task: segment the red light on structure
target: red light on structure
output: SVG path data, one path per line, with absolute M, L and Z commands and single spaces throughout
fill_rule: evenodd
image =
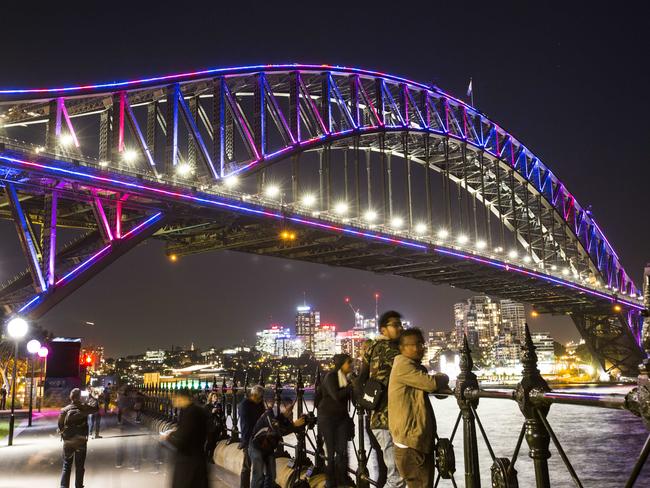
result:
M 91 365 L 93 363 L 93 359 L 91 355 L 86 355 L 84 359 L 85 364 L 87 365 Z
M 344 301 L 346 302 L 344 303 L 350 303 L 350 299 L 349 297 L 345 297 Z
M 375 299 L 377 299 L 381 296 L 380 295 L 377 291 L 375 294 Z

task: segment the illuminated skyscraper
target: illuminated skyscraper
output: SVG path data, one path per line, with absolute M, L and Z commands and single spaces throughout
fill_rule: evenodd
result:
M 511 300 L 505 299 L 500 301 L 501 317 L 501 325 L 499 333 L 503 335 L 504 339 L 512 343 L 523 341 L 526 318 L 524 304 Z
M 321 324 L 316 330 L 314 337 L 314 350 L 313 350 L 315 358 L 320 360 L 329 359 L 336 353 L 336 329 L 335 325 L 325 324 Z
M 461 346 L 464 335 L 467 336 L 470 347 L 475 348 L 488 349 L 491 345 L 493 339 L 498 336 L 501 321 L 499 303 L 484 295 L 469 298 L 466 302 L 456 303 L 454 306 L 454 314 L 456 333 L 458 342 L 457 347 Z
M 311 310 L 311 307 L 305 304 L 297 307 L 295 327 L 295 334 L 296 338 L 300 339 L 306 350 L 314 352 L 314 337 L 317 329 L 320 325 L 320 312 Z

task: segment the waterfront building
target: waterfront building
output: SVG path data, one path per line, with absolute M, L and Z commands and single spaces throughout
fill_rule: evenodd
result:
M 336 326 L 331 324 L 321 324 L 316 330 L 314 337 L 314 350 L 313 348 L 314 357 L 318 360 L 323 360 L 330 359 L 336 352 Z
M 314 336 L 318 327 L 320 326 L 320 312 L 313 310 L 307 305 L 306 304 L 297 307 L 297 311 L 295 319 L 295 337 L 301 340 L 306 350 L 313 351 L 314 349 Z
M 532 341 L 536 348 L 536 352 L 538 360 L 538 368 L 542 374 L 548 374 L 554 372 L 555 360 L 555 354 L 554 341 L 548 332 L 531 332 Z
M 256 345 L 257 350 L 268 355 L 282 355 L 278 353 L 278 340 L 285 341 L 283 340 L 291 337 L 290 330 L 278 324 L 273 324 L 265 329 L 256 333 L 257 338 Z
M 526 321 L 526 316 L 524 304 L 522 303 L 507 299 L 504 299 L 499 301 L 501 321 L 499 329 L 499 334 L 504 336 L 505 340 L 511 343 L 523 341 Z
M 488 350 L 491 346 L 493 339 L 498 335 L 501 323 L 499 302 L 493 300 L 489 297 L 485 295 L 470 297 L 466 302 L 462 302 L 454 304 L 454 316 L 458 349 L 462 346 L 462 338 L 466 335 L 471 348 L 477 348 L 481 350 Z
M 336 335 L 336 353 L 345 353 L 356 359 L 360 359 L 364 350 L 364 346 L 367 341 L 376 337 L 376 333 L 367 333 L 366 331 L 353 329 L 353 330 L 338 332 Z
M 144 361 L 151 364 L 162 364 L 165 360 L 166 356 L 166 352 L 163 350 L 146 350 L 144 357 Z

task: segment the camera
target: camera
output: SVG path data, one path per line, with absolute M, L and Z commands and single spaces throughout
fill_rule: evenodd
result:
M 305 420 L 305 425 L 307 429 L 312 429 L 316 426 L 317 422 L 317 418 L 315 414 L 312 412 L 307 412 L 309 413 L 302 415 Z

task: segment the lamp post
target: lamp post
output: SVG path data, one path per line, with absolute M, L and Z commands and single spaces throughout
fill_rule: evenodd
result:
M 13 446 L 13 441 L 15 418 L 15 401 L 17 385 L 17 372 L 18 346 L 19 342 L 26 334 L 28 330 L 28 324 L 22 317 L 14 317 L 7 323 L 7 330 L 8 334 L 15 342 L 15 350 L 12 375 L 12 388 L 11 409 L 9 423 L 8 446 Z
M 47 358 L 49 351 L 47 347 L 41 346 L 38 351 L 38 355 L 42 362 L 40 370 L 40 390 L 38 410 L 40 414 L 41 411 L 44 391 L 44 379 L 43 377 L 47 362 Z
M 28 353 L 32 355 L 31 368 L 30 387 L 29 408 L 28 427 L 32 427 L 33 411 L 33 401 L 34 393 L 33 395 L 34 385 L 34 375 L 36 359 L 36 354 L 40 350 L 41 346 L 40 342 L 35 339 L 31 339 L 27 344 L 27 349 Z

